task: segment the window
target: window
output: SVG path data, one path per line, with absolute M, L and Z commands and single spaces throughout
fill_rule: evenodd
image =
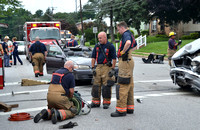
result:
M 158 21 L 154 20 L 152 22 L 152 30 L 155 31 L 157 30 L 157 22 Z

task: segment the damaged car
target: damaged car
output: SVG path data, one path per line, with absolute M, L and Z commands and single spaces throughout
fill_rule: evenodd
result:
M 184 88 L 188 88 L 195 87 L 199 92 L 200 90 L 200 38 L 196 40 L 195 40 L 192 42 L 187 44 L 175 53 L 172 58 L 172 66 L 170 72 L 171 79 L 173 80 L 173 83 L 177 84 L 179 87 Z

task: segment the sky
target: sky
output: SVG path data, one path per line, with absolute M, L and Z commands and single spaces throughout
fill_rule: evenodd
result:
M 25 9 L 30 11 L 32 14 L 36 14 L 34 13 L 39 9 L 43 10 L 43 12 L 46 12 L 47 8 L 50 7 L 54 7 L 54 9 L 53 13 L 61 12 L 64 13 L 62 12 L 67 12 L 67 13 L 76 11 L 76 6 L 75 1 L 77 1 L 78 11 L 80 8 L 80 0 L 19 0 Z M 88 0 L 81 0 L 82 6 L 87 3 Z

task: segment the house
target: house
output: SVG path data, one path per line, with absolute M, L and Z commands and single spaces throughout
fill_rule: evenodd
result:
M 77 22 L 79 23 L 76 23 L 76 26 L 78 30 L 81 30 L 82 27 L 81 22 Z M 91 18 L 89 19 L 83 20 L 83 23 L 88 23 L 96 21 L 91 19 Z
M 159 24 L 160 20 L 155 17 L 150 21 L 149 28 L 149 35 L 165 34 L 168 36 L 169 32 L 174 31 L 176 32 L 178 37 L 180 37 L 184 35 L 189 35 L 190 33 L 199 32 L 200 32 L 200 23 L 192 21 L 191 21 L 188 23 L 182 23 L 182 22 L 178 24 L 171 26 L 170 26 L 166 24 L 164 25 L 166 26 L 163 26 Z M 164 33 L 163 31 L 164 29 Z

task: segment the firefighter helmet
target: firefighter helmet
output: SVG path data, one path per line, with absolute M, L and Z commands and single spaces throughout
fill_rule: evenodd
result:
M 5 36 L 4 39 L 9 39 L 9 37 L 7 36 Z
M 174 32 L 170 32 L 169 35 L 169 37 L 174 36 L 177 34 Z

